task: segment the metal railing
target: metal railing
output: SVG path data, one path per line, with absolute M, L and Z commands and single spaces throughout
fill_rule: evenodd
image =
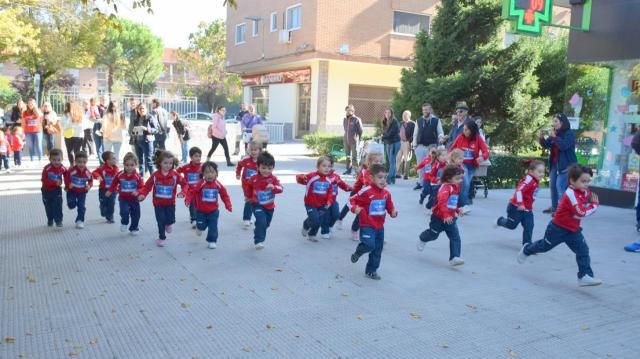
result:
M 274 144 L 283 143 L 285 142 L 284 137 L 284 123 L 275 123 L 266 121 L 268 122 L 264 122 L 266 128 L 267 128 L 269 135 L 269 143 Z

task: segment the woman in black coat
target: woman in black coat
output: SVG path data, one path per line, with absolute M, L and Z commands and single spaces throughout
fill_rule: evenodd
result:
M 389 171 L 387 179 L 387 184 L 395 184 L 396 168 L 396 163 L 397 155 L 400 150 L 401 144 L 399 125 L 398 121 L 394 115 L 393 109 L 390 108 L 385 110 L 384 117 L 382 121 L 382 138 L 387 154 L 389 165 Z

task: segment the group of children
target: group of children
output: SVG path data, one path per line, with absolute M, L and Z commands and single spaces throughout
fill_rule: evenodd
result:
M 21 160 L 22 156 L 21 156 L 25 143 L 25 136 L 22 128 L 18 127 L 12 128 L 6 127 L 0 131 L 0 171 L 3 171 L 7 173 L 11 173 L 11 165 L 9 159 L 13 155 L 13 165 L 19 168 L 22 165 Z

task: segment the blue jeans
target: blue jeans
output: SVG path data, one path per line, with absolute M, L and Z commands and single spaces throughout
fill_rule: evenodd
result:
M 139 162 L 139 170 L 142 177 L 144 178 L 145 172 L 146 167 L 151 175 L 154 171 L 154 165 L 152 160 L 153 150 L 153 141 L 148 142 L 144 141 L 136 141 L 135 144 L 136 154 L 138 158 Z
M 0 161 L 1 161 L 0 165 L 4 166 L 5 169 L 9 169 L 9 160 L 7 155 L 5 154 L 1 154 L 0 157 Z
M 190 220 L 191 223 L 197 221 L 197 211 L 195 207 L 195 200 L 192 200 L 189 206 Z
M 110 221 L 113 221 L 115 208 L 115 203 L 116 197 L 114 193 L 110 197 L 106 197 L 105 194 L 107 190 L 105 189 L 99 189 L 99 196 L 100 210 L 101 216 L 105 218 Z
M 322 221 L 321 230 L 321 234 L 326 234 L 330 233 L 330 229 L 334 226 L 340 215 L 340 208 L 338 202 L 333 202 L 331 206 L 325 211 Z
M 386 145 L 389 164 L 389 171 L 387 179 L 387 183 L 395 183 L 397 154 L 400 150 L 401 143 L 398 140 L 398 142 Z
M 203 213 L 198 211 L 196 215 L 197 217 L 197 229 L 204 232 L 208 227 L 208 232 L 206 237 L 206 241 L 210 243 L 216 243 L 218 238 L 218 228 L 219 210 L 215 210 L 214 212 L 208 213 Z
M 550 186 L 552 203 L 552 207 L 554 211 L 557 209 L 560 200 L 566 190 L 568 186 L 568 168 L 563 172 L 558 171 L 556 164 L 552 164 L 550 168 Z
M 369 258 L 365 269 L 365 273 L 376 273 L 380 265 L 382 252 L 384 245 L 384 228 L 380 229 L 375 229 L 372 227 L 362 227 L 360 230 L 360 242 L 357 247 L 355 252 L 359 257 L 369 252 Z
M 253 209 L 253 213 L 255 217 L 254 242 L 254 244 L 263 243 L 266 239 L 266 233 L 267 229 L 270 225 L 273 217 L 274 211 L 273 209 L 267 209 L 262 206 L 258 204 L 252 204 Z
M 182 163 L 186 163 L 188 162 L 189 148 L 189 141 L 183 141 L 181 144 L 181 159 Z
M 476 171 L 476 167 L 471 164 L 464 164 L 465 169 L 465 173 L 463 179 L 458 202 L 459 208 L 470 204 L 470 197 L 469 199 L 470 192 L 470 188 L 472 184 L 472 180 L 474 176 Z
M 26 146 L 28 149 L 31 161 L 33 161 L 36 154 L 38 156 L 38 160 L 42 160 L 42 142 L 43 136 L 42 132 L 38 132 L 34 133 L 30 132 L 25 134 L 26 138 Z
M 251 203 L 247 200 L 245 200 L 243 211 L 243 221 L 247 221 L 251 220 L 252 215 L 253 211 L 253 207 Z
M 319 230 L 326 211 L 327 209 L 324 207 L 316 207 L 305 205 L 305 208 L 307 212 L 307 219 L 303 223 L 303 228 L 308 231 L 309 236 L 316 236 Z
M 84 222 L 85 218 L 86 208 L 86 192 L 76 192 L 69 190 L 67 193 L 67 202 L 68 208 L 72 210 L 77 208 L 77 214 L 75 222 L 79 221 Z
M 102 158 L 102 155 L 104 151 L 104 144 L 103 137 L 99 136 L 94 133 L 93 136 L 96 149 L 96 155 L 100 164 L 103 164 L 104 162 Z
M 154 206 L 154 210 L 159 234 L 159 239 L 164 240 L 166 239 L 165 226 L 171 225 L 175 223 L 175 205 L 171 205 L 169 206 Z
M 47 152 L 48 153 L 54 148 L 55 144 L 55 135 L 51 134 L 46 134 L 42 134 L 46 144 Z
M 422 204 L 425 198 L 431 194 L 432 187 L 431 186 L 430 181 L 425 181 L 423 178 L 422 183 L 422 190 L 420 196 L 420 204 Z
M 532 241 L 532 237 L 534 226 L 534 217 L 533 212 L 529 211 L 522 211 L 518 210 L 517 206 L 509 203 L 507 210 L 507 218 L 501 217 L 498 219 L 497 224 L 505 228 L 513 230 L 516 229 L 519 224 L 521 224 L 523 228 L 523 233 L 522 244 L 530 244 Z
M 581 278 L 586 275 L 594 276 L 590 264 L 589 248 L 582 233 L 581 227 L 577 232 L 572 232 L 556 225 L 552 222 L 550 222 L 545 232 L 544 239 L 535 242 L 524 247 L 523 252 L 528 256 L 549 251 L 559 244 L 564 242 L 576 255 L 576 260 L 579 270 L 577 276 Z
M 139 230 L 139 223 L 141 215 L 140 202 L 136 199 L 125 199 L 119 198 L 119 202 L 121 221 L 121 225 L 129 225 L 129 231 Z
M 427 203 L 426 206 L 427 209 L 432 209 L 433 207 L 436 203 L 437 197 L 440 187 L 440 185 L 435 185 L 428 184 L 431 188 L 430 195 Z
M 57 224 L 62 224 L 63 214 L 62 205 L 63 207 L 62 191 L 59 187 L 54 190 L 50 191 L 46 190 L 43 187 L 41 190 L 43 203 L 45 207 L 48 224 L 51 225 L 55 222 Z
M 21 166 L 22 151 L 15 151 L 13 152 L 14 160 L 14 164 L 17 166 Z
M 449 261 L 455 257 L 460 257 L 461 253 L 461 241 L 457 224 L 457 218 L 454 219 L 452 224 L 447 224 L 443 221 L 434 215 L 432 215 L 431 218 L 429 228 L 420 234 L 419 239 L 423 242 L 435 241 L 444 230 L 449 239 L 450 243 L 450 252 Z

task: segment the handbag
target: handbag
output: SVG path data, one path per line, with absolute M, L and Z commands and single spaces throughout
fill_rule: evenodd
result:
M 215 128 L 213 124 L 210 124 L 208 127 L 207 134 L 208 138 L 212 139 L 214 136 L 213 137 L 214 129 Z

